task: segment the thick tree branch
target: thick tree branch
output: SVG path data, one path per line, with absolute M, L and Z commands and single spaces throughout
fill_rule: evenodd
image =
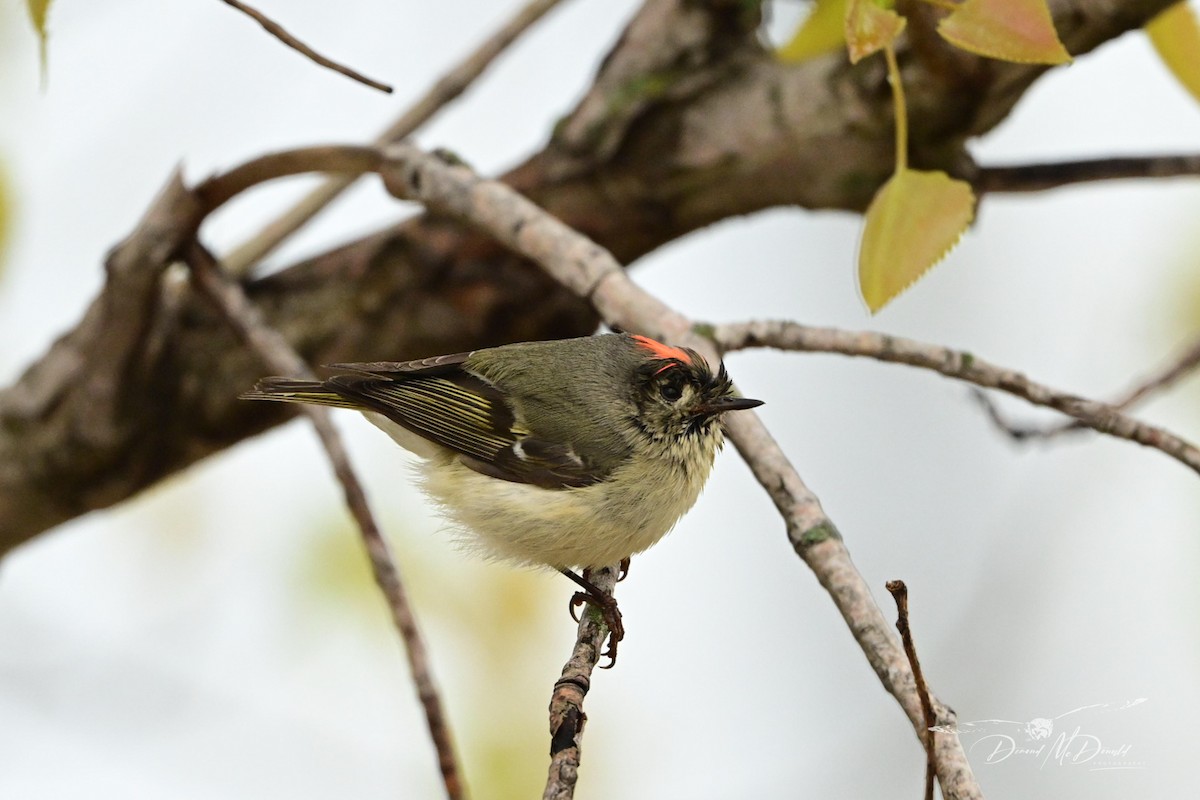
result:
M 762 321 L 715 326 L 711 335 L 723 352 L 757 346 L 797 351 L 836 353 L 919 367 L 983 387 L 1007 392 L 1035 404 L 1061 411 L 1094 430 L 1159 450 L 1200 473 L 1200 449 L 1171 432 L 1136 420 L 1122 413 L 1112 405 L 1058 391 L 1029 379 L 1021 373 L 994 365 L 965 352 L 885 334 L 812 327 L 786 321 Z
M 687 319 L 635 285 L 609 252 L 571 229 L 503 184 L 481 179 L 465 167 L 450 165 L 407 144 L 389 146 L 382 176 L 389 191 L 466 219 L 535 262 L 571 290 L 590 299 L 606 321 L 623 329 L 639 331 L 716 356 L 711 340 L 701 335 Z M 925 741 L 926 724 L 912 669 L 863 579 L 853 565 L 837 530 L 756 414 L 747 412 L 733 415 L 726 422 L 730 438 L 781 512 L 793 547 L 809 566 L 833 599 L 882 683 L 901 705 L 921 740 Z M 983 797 L 956 737 L 940 733 L 934 736 L 939 780 L 947 798 Z M 954 718 L 953 712 L 932 698 L 939 726 Z
M 0 552 L 23 540 L 27 534 L 93 508 L 117 502 L 126 492 L 84 478 L 100 470 L 118 468 L 134 454 L 124 451 L 141 426 L 156 423 L 154 409 L 139 408 L 135 398 L 144 392 L 165 355 L 174 325 L 172 302 L 159 283 L 164 269 L 202 217 L 201 204 L 175 173 L 129 237 L 113 249 L 105 261 L 106 289 L 90 306 L 74 334 L 58 340 L 45 357 L 25 374 L 18 384 L 0 395 Z M 65 481 L 52 492 L 37 491 L 30 487 L 42 478 Z

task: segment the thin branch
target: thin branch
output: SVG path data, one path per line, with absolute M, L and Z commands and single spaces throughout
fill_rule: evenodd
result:
M 1156 393 L 1169 388 L 1181 379 L 1195 371 L 1200 364 L 1200 337 L 1173 360 L 1158 371 L 1140 382 L 1131 390 L 1111 403 L 1112 408 L 1125 410 Z M 1040 427 L 1032 425 L 1019 425 L 1007 419 L 983 392 L 976 392 L 976 396 L 990 419 L 999 429 L 1017 441 L 1055 438 L 1062 435 L 1087 429 L 1079 420 L 1049 427 Z
M 348 145 L 332 145 L 301 148 L 275 152 L 251 160 L 210 178 L 198 185 L 194 190 L 195 195 L 202 200 L 204 214 L 210 213 L 242 192 L 273 179 L 314 172 L 339 173 L 355 177 L 363 173 L 379 171 L 381 154 L 378 148 Z
M 441 109 L 462 94 L 517 38 L 563 0 L 532 0 L 466 58 L 439 79 L 393 123 L 375 139 L 375 144 L 381 146 L 401 140 L 410 135 Z M 347 189 L 357 177 L 347 174 L 329 178 L 265 226 L 258 234 L 235 249 L 222 260 L 223 267 L 230 275 L 241 276 L 249 272 L 250 268 L 271 252 Z
M 570 657 L 564 666 L 560 679 L 555 683 L 549 706 L 549 716 L 551 740 L 550 753 L 551 760 L 543 800 L 569 800 L 573 795 L 581 759 L 581 738 L 586 718 L 583 708 L 583 701 L 590 687 L 592 674 L 599 659 L 605 638 L 608 634 L 599 611 L 590 606 L 579 622 L 576 642 Z M 611 567 L 592 571 L 591 580 L 598 589 L 612 594 L 619 570 Z
M 987 393 L 978 389 L 972 389 L 972 395 L 989 421 L 996 429 L 1016 442 L 1020 442 L 1041 437 L 1045 438 L 1070 432 L 1088 430 L 1087 426 L 1082 425 L 1077 419 L 1048 428 L 1040 428 L 1032 425 L 1024 426 L 1012 421 L 1000 411 L 999 407 Z
M 1166 155 L 1135 157 L 1116 157 L 1065 162 L 997 167 L 980 167 L 970 182 L 978 193 L 999 192 L 1013 193 L 1042 191 L 1080 183 L 1121 179 L 1163 178 L 1200 175 L 1200 155 Z
M 1144 380 L 1112 404 L 1116 408 L 1123 410 L 1133 406 L 1155 393 L 1169 388 L 1181 379 L 1192 373 L 1200 364 L 1200 337 L 1193 342 L 1171 362 L 1157 372 Z
M 481 179 L 462 165 L 450 165 L 410 145 L 402 144 L 387 148 L 383 174 L 385 185 L 395 195 L 420 201 L 440 211 L 452 213 L 484 229 L 502 243 L 541 265 L 547 273 L 590 301 L 608 323 L 693 347 L 715 358 L 713 342 L 684 317 L 635 285 L 608 251 L 562 223 L 504 184 Z M 793 548 L 812 570 L 831 597 L 884 687 L 896 698 L 920 737 L 927 728 L 911 667 L 864 579 L 855 567 L 835 527 L 756 414 L 742 411 L 725 421 L 731 439 L 781 513 Z M 982 798 L 981 792 L 956 736 L 936 737 L 938 776 L 945 798 Z M 955 718 L 952 710 L 933 700 L 939 725 Z
M 1200 448 L 1167 430 L 1135 420 L 1109 404 L 1068 394 L 1030 380 L 1023 374 L 991 364 L 966 352 L 874 332 L 856 332 L 806 326 L 789 321 L 759 321 L 716 326 L 712 331 L 713 339 L 723 351 L 762 346 L 795 351 L 836 353 L 919 367 L 986 388 L 995 389 L 1020 397 L 1031 403 L 1061 411 L 1094 430 L 1157 449 L 1200 473 Z
M 319 65 L 343 75 L 374 89 L 387 93 L 393 93 L 393 87 L 369 78 L 346 66 L 325 57 L 315 51 L 297 39 L 278 24 L 256 9 L 237 0 L 222 0 L 228 5 L 244 13 L 259 23 L 265 30 L 287 46 L 299 52 Z
M 900 580 L 893 580 L 886 583 L 886 588 L 892 595 L 897 607 L 898 616 L 896 627 L 900 634 L 905 652 L 912 669 L 926 725 L 926 729 L 923 741 L 927 754 L 927 764 L 924 800 L 933 800 L 934 779 L 937 772 L 936 751 L 933 745 L 934 729 L 936 722 L 928 690 L 916 651 L 909 623 L 908 600 L 908 592 L 906 584 Z
M 351 466 L 345 448 L 325 408 L 305 405 L 298 408 L 311 419 L 344 492 L 346 503 L 360 530 L 370 561 L 375 580 L 387 600 L 394 624 L 404 642 L 411 673 L 437 755 L 446 795 L 450 800 L 458 800 L 465 795 L 447 721 L 431 670 L 427 650 L 421 636 L 400 575 L 389 548 L 370 510 L 364 491 Z M 280 374 L 312 377 L 308 366 L 278 332 L 266 325 L 239 285 L 225 278 L 211 255 L 194 241 L 185 254 L 195 285 L 212 301 L 241 339 L 258 354 L 269 369 Z

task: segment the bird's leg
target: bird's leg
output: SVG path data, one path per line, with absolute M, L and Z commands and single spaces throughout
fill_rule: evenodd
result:
M 584 591 L 575 593 L 571 599 L 569 608 L 572 618 L 578 622 L 579 618 L 575 612 L 576 608 L 586 602 L 596 607 L 601 613 L 604 623 L 609 628 L 608 649 L 600 655 L 610 658 L 609 663 L 601 668 L 610 668 L 615 664 L 618 643 L 624 638 L 624 628 L 621 614 L 614 596 L 599 589 L 590 579 L 590 570 L 585 569 L 582 576 L 566 569 L 559 569 L 561 573 L 584 589 Z

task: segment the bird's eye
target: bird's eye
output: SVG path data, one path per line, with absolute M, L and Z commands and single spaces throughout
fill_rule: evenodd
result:
M 663 398 L 671 402 L 679 400 L 682 396 L 682 389 L 681 385 L 674 383 L 669 383 L 661 385 L 660 393 Z

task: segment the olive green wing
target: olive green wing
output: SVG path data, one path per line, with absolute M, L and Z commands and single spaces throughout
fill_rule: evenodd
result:
M 271 378 L 260 381 L 255 391 L 243 396 L 249 398 L 311 403 L 376 412 L 416 434 L 459 454 L 461 461 L 470 468 L 498 479 L 556 489 L 591 485 L 604 477 L 578 456 L 569 444 L 543 440 L 519 421 L 504 392 L 462 366 L 469 353 L 407 362 L 383 362 L 333 365 L 354 372 L 335 376 L 324 382 Z

